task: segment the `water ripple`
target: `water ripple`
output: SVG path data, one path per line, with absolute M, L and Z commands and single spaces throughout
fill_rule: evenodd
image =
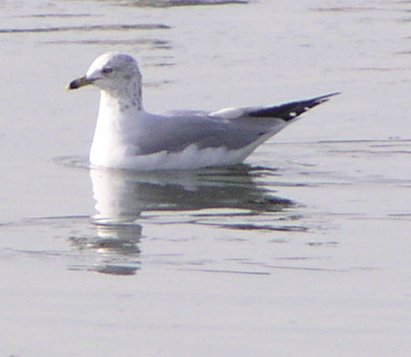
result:
M 120 3 L 116 2 L 116 4 L 128 6 L 143 7 L 173 7 L 180 6 L 178 7 L 191 6 L 214 5 L 247 4 L 250 2 L 247 0 L 127 0 L 125 1 L 121 1 Z
M 169 25 L 159 24 L 118 24 L 106 25 L 89 25 L 67 26 L 44 27 L 28 28 L 0 28 L 0 34 L 8 34 L 31 33 L 52 33 L 56 32 L 89 31 L 118 31 L 141 30 L 151 30 L 166 29 L 170 29 Z

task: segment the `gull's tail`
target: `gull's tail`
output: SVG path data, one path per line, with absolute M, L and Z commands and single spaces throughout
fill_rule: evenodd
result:
M 282 119 L 285 121 L 291 121 L 310 109 L 322 103 L 328 101 L 332 97 L 341 93 L 337 92 L 325 95 L 305 100 L 297 101 L 283 104 L 278 106 L 268 107 L 249 112 L 248 116 L 252 117 L 265 118 L 277 118 Z

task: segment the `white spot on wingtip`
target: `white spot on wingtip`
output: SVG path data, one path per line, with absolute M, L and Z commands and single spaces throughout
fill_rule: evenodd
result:
M 289 115 L 291 117 L 296 117 L 297 115 L 297 113 L 295 112 L 290 112 Z

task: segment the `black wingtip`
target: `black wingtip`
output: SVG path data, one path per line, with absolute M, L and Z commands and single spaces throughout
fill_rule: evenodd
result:
M 319 104 L 327 101 L 331 98 L 333 97 L 341 94 L 341 92 L 332 92 L 334 93 L 327 94 L 319 97 L 313 98 L 310 100 L 314 100 L 319 102 Z
M 252 117 L 269 118 L 277 118 L 282 119 L 285 121 L 291 121 L 310 109 L 318 105 L 327 101 L 332 97 L 341 94 L 340 92 L 334 92 L 332 93 L 309 99 L 287 103 L 277 106 L 264 108 L 259 110 L 253 111 L 248 114 Z

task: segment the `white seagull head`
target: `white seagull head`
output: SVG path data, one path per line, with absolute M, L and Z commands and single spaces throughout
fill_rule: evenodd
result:
M 121 92 L 130 88 L 136 89 L 136 86 L 141 87 L 142 76 L 139 70 L 137 61 L 131 56 L 127 54 L 115 52 L 110 52 L 102 55 L 95 59 L 89 68 L 85 76 L 75 79 L 68 84 L 67 89 L 77 89 L 84 86 L 92 84 L 104 91 L 112 93 Z

